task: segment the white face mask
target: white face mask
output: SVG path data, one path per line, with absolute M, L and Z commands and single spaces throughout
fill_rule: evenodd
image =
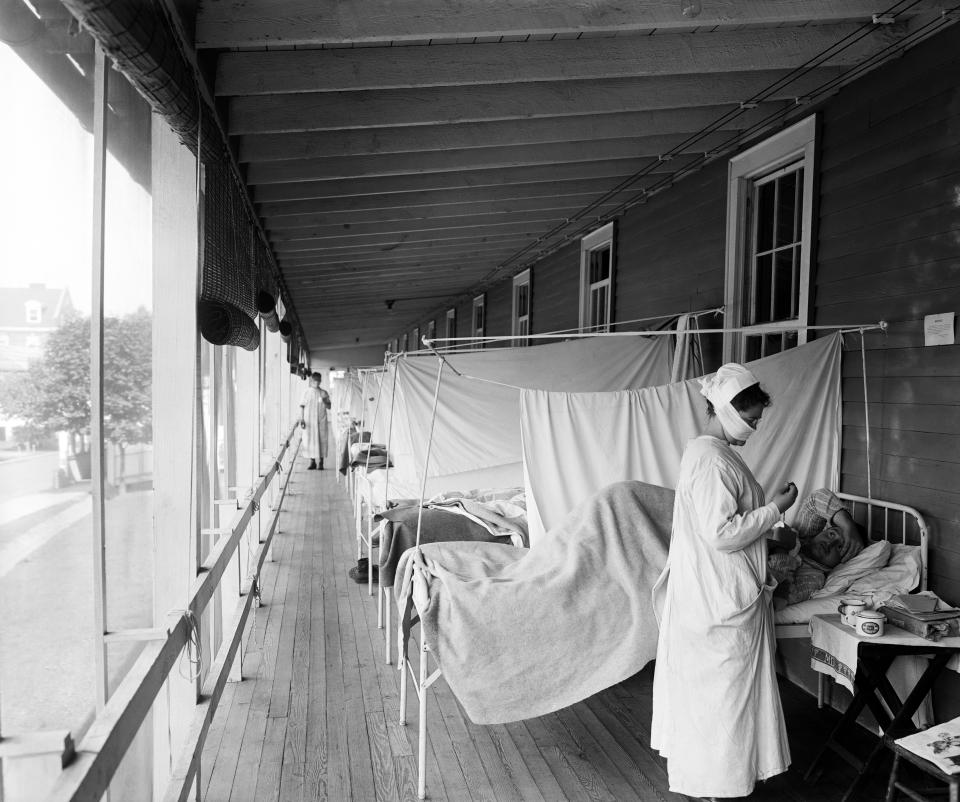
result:
M 715 405 L 715 412 L 726 434 L 738 441 L 745 442 L 756 430 L 742 418 L 730 402 L 726 402 L 721 404 Z

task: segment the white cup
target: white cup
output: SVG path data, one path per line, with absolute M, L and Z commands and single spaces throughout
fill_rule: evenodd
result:
M 872 610 L 863 610 L 856 615 L 855 629 L 858 634 L 865 637 L 881 637 L 884 633 L 884 626 L 886 618 L 883 614 Z
M 866 609 L 866 603 L 860 599 L 841 599 L 838 610 L 841 616 L 841 621 L 848 626 L 852 627 L 856 627 L 856 618 L 858 614 Z

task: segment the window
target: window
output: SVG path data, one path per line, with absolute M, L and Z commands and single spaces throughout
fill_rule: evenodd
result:
M 456 308 L 451 308 L 446 311 L 445 323 L 446 327 L 445 332 L 445 337 L 449 339 L 456 337 Z
M 531 296 L 530 270 L 528 269 L 515 276 L 513 280 L 513 304 L 512 333 L 515 338 L 514 345 L 523 346 L 530 344 L 526 336 L 530 334 L 530 318 Z
M 612 303 L 614 256 L 613 250 L 614 224 L 610 223 L 584 237 L 581 242 L 581 292 L 580 327 L 581 331 L 606 332 L 610 330 Z
M 26 323 L 38 323 L 42 322 L 42 304 L 37 301 L 28 301 L 25 303 Z
M 432 340 L 435 338 L 436 330 L 435 320 L 431 319 L 427 324 L 426 335 L 427 340 Z
M 420 327 L 414 327 L 412 331 L 412 345 L 414 350 L 418 350 L 420 347 Z
M 408 336 L 405 332 L 401 337 L 400 344 L 400 351 L 405 353 L 408 349 Z
M 40 353 L 42 346 L 41 338 L 38 335 L 32 334 L 25 337 L 25 346 L 26 350 L 32 353 Z
M 474 297 L 472 313 L 473 318 L 472 333 L 473 337 L 481 338 L 485 336 L 485 324 L 486 320 L 485 309 L 485 294 Z M 477 344 L 481 348 L 485 346 L 484 341 Z
M 749 330 L 725 336 L 724 361 L 749 361 L 780 352 L 806 342 L 806 327 L 809 317 L 809 292 L 812 237 L 814 166 L 816 127 L 815 117 L 811 116 L 732 159 L 730 165 L 728 208 L 725 298 L 728 325 Z

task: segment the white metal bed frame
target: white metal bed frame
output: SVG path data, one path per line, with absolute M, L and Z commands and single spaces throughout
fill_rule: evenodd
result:
M 900 504 L 836 491 L 835 496 L 846 503 L 854 519 L 863 525 L 872 540 L 875 534 L 883 535 L 879 539 L 908 545 L 912 539 L 920 547 L 921 563 L 921 576 L 918 590 L 926 590 L 928 578 L 928 527 L 923 517 L 915 508 Z M 775 630 L 777 639 L 810 638 L 809 623 L 777 625 Z M 822 708 L 827 701 L 826 696 L 826 675 L 817 673 L 817 698 L 818 708 Z
M 846 502 L 855 520 L 864 524 L 869 536 L 881 533 L 884 540 L 919 546 L 922 566 L 919 590 L 926 590 L 928 571 L 928 527 L 922 515 L 915 509 L 905 505 L 838 492 L 837 497 Z M 425 761 L 426 757 L 426 697 L 428 689 L 441 677 L 442 671 L 434 656 L 435 668 L 431 671 L 428 663 L 433 653 L 421 630 L 418 638 L 411 631 L 405 651 L 402 630 L 403 611 L 400 611 L 398 626 L 398 668 L 401 672 L 399 724 L 406 725 L 407 692 L 408 674 L 413 683 L 413 688 L 418 698 L 418 800 L 426 797 Z M 809 624 L 776 626 L 776 638 L 809 638 Z M 386 599 L 387 661 L 390 662 L 389 610 L 391 605 Z M 824 698 L 824 678 L 821 673 L 818 677 L 818 706 L 822 706 Z M 419 653 L 418 665 L 414 668 L 409 656 L 411 651 L 410 642 L 414 642 Z M 382 605 L 385 590 L 380 588 L 380 601 Z M 412 606 L 412 593 L 406 602 Z M 378 625 L 382 622 L 378 611 Z

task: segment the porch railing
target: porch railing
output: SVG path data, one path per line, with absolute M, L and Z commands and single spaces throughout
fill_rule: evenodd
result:
M 126 753 L 185 648 L 196 637 L 199 624 L 243 538 L 273 480 L 283 474 L 269 524 L 254 555 L 245 580 L 241 584 L 239 598 L 218 651 L 199 690 L 194 716 L 164 797 L 167 802 L 188 799 L 199 769 L 200 757 L 208 730 L 238 652 L 255 596 L 254 592 L 274 535 L 300 441 L 290 448 L 299 427 L 293 426 L 269 469 L 261 475 L 245 499 L 238 499 L 238 511 L 199 568 L 186 608 L 170 614 L 163 627 L 140 634 L 148 643 L 75 749 L 69 734 L 55 742 L 62 745 L 62 770 L 49 797 L 52 802 L 99 800 L 104 796 Z M 282 467 L 286 457 L 288 469 Z

